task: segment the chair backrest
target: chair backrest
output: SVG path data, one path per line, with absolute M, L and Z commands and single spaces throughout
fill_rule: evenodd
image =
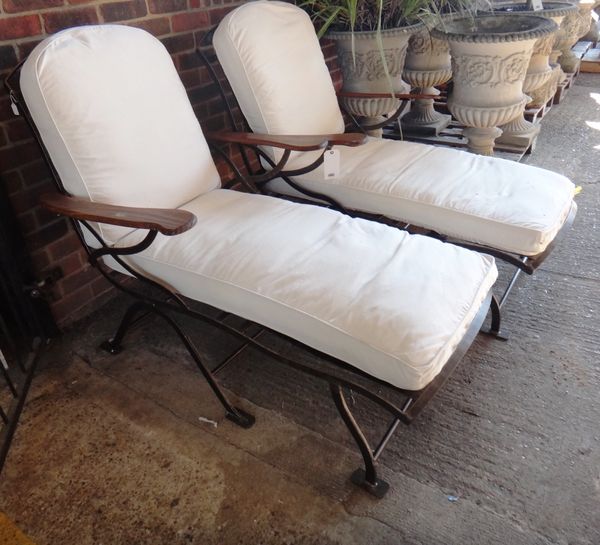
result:
M 344 132 L 344 121 L 338 104 L 334 87 L 313 26 L 308 15 L 298 7 L 285 2 L 260 0 L 242 5 L 228 14 L 221 22 L 214 34 L 213 43 L 217 56 L 245 117 L 254 132 L 278 135 L 285 134 L 298 134 L 302 135 L 340 133 Z
M 70 194 L 95 201 L 126 206 L 176 208 L 220 185 L 220 179 L 201 129 L 170 56 L 159 40 L 143 30 L 119 25 L 101 25 L 68 29 L 44 40 L 30 54 L 21 71 L 20 87 L 27 106 L 64 186 Z M 102 225 L 102 237 L 114 243 L 132 229 Z

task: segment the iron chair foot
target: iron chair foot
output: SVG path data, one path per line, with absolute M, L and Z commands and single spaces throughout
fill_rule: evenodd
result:
M 164 320 L 173 330 L 177 335 L 215 395 L 225 410 L 226 418 L 241 427 L 246 429 L 252 427 L 255 421 L 254 416 L 232 405 L 216 380 L 213 373 L 205 366 L 198 352 L 191 339 L 187 336 L 174 319 L 150 302 L 137 301 L 128 308 L 125 313 L 114 337 L 102 343 L 100 347 L 109 353 L 114 355 L 121 352 L 123 339 L 129 328 L 142 317 L 150 313 L 154 313 Z
M 117 355 L 123 351 L 122 345 L 114 343 L 114 339 L 111 338 L 101 343 L 99 346 L 100 349 L 112 355 Z
M 387 482 L 381 479 L 376 479 L 374 483 L 367 481 L 366 477 L 366 473 L 363 468 L 359 468 L 353 472 L 351 476 L 351 482 L 356 485 L 362 488 L 372 495 L 379 499 L 383 498 L 389 490 L 390 486 Z
M 492 337 L 497 340 L 499 341 L 506 342 L 509 340 L 509 336 L 501 331 L 494 331 L 491 327 L 489 328 L 479 330 L 481 334 Z
M 374 496 L 382 499 L 389 489 L 389 484 L 377 477 L 376 460 L 373 452 L 366 438 L 351 412 L 347 404 L 342 388 L 339 384 L 330 383 L 330 391 L 337 409 L 341 417 L 353 438 L 363 458 L 364 468 L 357 469 L 351 476 L 351 482 L 361 487 Z
M 255 421 L 255 417 L 251 414 L 237 407 L 233 407 L 235 412 L 226 412 L 226 418 L 231 421 L 235 424 L 245 429 L 249 429 L 254 425 Z
M 141 314 L 148 311 L 149 305 L 143 302 L 139 301 L 130 305 L 125 312 L 114 336 L 101 344 L 99 348 L 113 355 L 118 355 L 122 350 L 122 341 L 130 327 L 138 321 L 143 315 Z

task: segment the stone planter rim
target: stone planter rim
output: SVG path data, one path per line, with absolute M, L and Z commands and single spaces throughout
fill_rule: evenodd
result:
M 439 25 L 431 30 L 432 36 L 457 42 L 482 43 L 495 43 L 510 42 L 537 39 L 557 30 L 557 25 L 550 19 L 541 16 L 527 15 L 516 17 L 510 14 L 495 14 L 493 15 L 479 15 L 473 18 L 463 18 L 450 21 L 441 29 Z M 511 26 L 520 25 L 526 28 L 510 28 L 506 31 L 493 29 L 481 33 L 481 24 L 487 24 L 491 26 L 497 25 L 497 29 L 502 29 L 502 23 Z M 468 30 L 474 23 L 478 26 L 478 30 Z
M 577 5 L 566 1 L 556 1 L 554 2 L 543 2 L 543 10 L 528 10 L 525 2 L 520 3 L 508 4 L 497 6 L 493 11 L 479 12 L 483 14 L 489 14 L 493 13 L 505 15 L 533 15 L 545 17 L 552 17 L 565 15 L 577 11 Z
M 334 40 L 350 40 L 353 34 L 355 39 L 359 40 L 364 39 L 373 39 L 377 36 L 378 32 L 377 30 L 365 31 L 356 31 L 347 30 L 343 31 L 328 31 L 325 36 L 326 38 Z M 423 22 L 416 22 L 416 23 L 404 26 L 380 30 L 382 36 L 387 37 L 392 37 L 407 34 L 412 34 L 424 26 Z

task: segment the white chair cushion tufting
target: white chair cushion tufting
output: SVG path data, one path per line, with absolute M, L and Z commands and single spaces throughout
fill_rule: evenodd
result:
M 175 237 L 160 236 L 145 253 L 127 258 L 130 263 L 171 286 L 184 295 L 255 321 L 347 362 L 368 373 L 398 387 L 416 390 L 425 386 L 439 373 L 462 338 L 496 279 L 497 273 L 493 258 L 365 220 L 351 218 L 324 208 L 297 204 L 274 198 L 219 189 L 204 195 L 181 207 L 195 214 L 199 221 L 192 230 Z M 134 231 L 118 244 L 132 244 L 140 240 L 141 234 Z
M 566 178 L 552 172 L 500 159 L 477 156 L 457 150 L 398 141 L 370 140 L 367 145 L 351 148 L 341 146 L 341 172 L 337 178 L 325 180 L 321 169 L 297 178 L 306 187 L 334 197 L 347 207 L 383 214 L 465 240 L 484 244 L 503 250 L 531 256 L 542 252 L 554 238 L 573 206 L 573 184 Z M 314 29 L 304 10 L 287 3 L 260 0 L 245 4 L 227 15 L 215 33 L 214 44 L 217 55 L 252 131 L 274 134 L 326 134 L 342 127 L 330 120 L 339 116 L 339 108 L 333 97 L 333 88 Z M 288 164 L 288 169 L 304 167 L 319 155 L 295 153 Z M 276 190 L 293 193 L 286 184 L 275 183 Z M 311 121 L 316 117 L 323 120 L 321 124 Z M 269 150 L 271 157 L 280 157 Z
M 88 198 L 93 201 L 130 206 L 175 208 L 220 185 L 220 180 L 201 130 L 169 54 L 159 40 L 142 30 L 118 25 L 70 28 L 41 42 L 30 55 L 22 69 L 21 88 L 31 114 L 67 191 L 73 195 Z M 103 236 L 113 242 L 131 230 L 123 228 L 103 225 L 101 229 Z

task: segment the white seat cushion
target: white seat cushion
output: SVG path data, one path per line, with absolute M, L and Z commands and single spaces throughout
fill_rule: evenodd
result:
M 218 189 L 195 199 L 182 207 L 198 216 L 198 223 L 192 230 L 175 237 L 160 236 L 145 253 L 127 258 L 134 266 L 167 283 L 184 295 L 255 321 L 347 362 L 397 387 L 417 390 L 428 384 L 440 371 L 466 332 L 497 276 L 493 258 L 424 237 L 412 235 L 377 223 L 352 218 L 324 208 L 297 204 L 274 198 Z M 135 231 L 119 242 L 120 246 L 138 242 L 143 234 Z
M 170 56 L 159 40 L 143 30 L 119 25 L 103 25 L 68 29 L 44 40 L 33 51 L 22 68 L 20 84 L 27 105 L 66 190 L 73 195 L 94 201 L 127 206 L 175 208 L 199 195 L 220 185 L 220 180 L 200 127 Z M 131 229 L 104 225 L 99 228 L 107 241 L 115 241 Z
M 199 223 L 191 230 L 174 238 L 161 236 L 142 254 L 127 258 L 134 266 L 185 295 L 251 319 L 337 357 L 401 388 L 420 389 L 432 380 L 443 367 L 468 328 L 497 276 L 493 258 L 362 220 L 355 220 L 330 210 L 290 203 L 282 200 L 213 188 L 220 182 L 200 128 L 167 51 L 155 38 L 137 29 L 109 26 L 72 29 L 43 41 L 27 60 L 21 79 L 25 100 L 67 190 L 74 195 L 112 204 L 143 207 L 185 208 L 196 215 Z M 140 241 L 146 232 L 101 227 L 104 237 L 124 246 Z
M 325 180 L 321 169 L 298 178 L 307 187 L 334 197 L 347 207 L 383 214 L 465 240 L 528 256 L 537 255 L 547 247 L 563 224 L 573 204 L 573 184 L 563 176 L 544 170 L 494 158 L 481 157 L 457 150 L 404 142 L 372 140 L 366 145 L 354 148 L 341 148 L 341 175 L 335 180 Z M 215 34 L 213 41 L 216 53 L 252 131 L 274 134 L 323 134 L 334 132 L 336 125 L 331 119 L 339 119 L 339 107 L 332 97 L 333 87 L 313 27 L 304 10 L 287 3 L 260 0 L 245 4 L 226 15 Z M 292 154 L 288 170 L 309 164 L 317 154 Z M 265 149 L 271 157 L 280 158 L 273 150 Z M 314 120 L 315 114 L 323 119 L 320 125 Z M 280 183 L 276 189 L 290 191 Z
M 304 187 L 333 197 L 346 207 L 381 214 L 461 239 L 526 256 L 533 256 L 543 252 L 564 224 L 572 207 L 576 206 L 573 200 L 574 186 L 567 178 L 551 171 L 502 159 L 482 156 L 447 148 L 392 140 L 370 139 L 366 144 L 355 148 L 336 146 L 341 155 L 340 174 L 336 179 L 325 179 L 322 167 L 294 179 Z M 292 188 L 280 179 L 271 184 L 271 189 L 287 194 L 297 194 Z M 295 167 L 307 162 L 298 156 L 295 160 Z

